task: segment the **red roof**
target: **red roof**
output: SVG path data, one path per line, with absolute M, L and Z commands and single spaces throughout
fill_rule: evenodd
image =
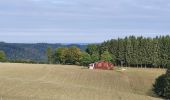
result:
M 101 69 L 108 70 L 112 70 L 114 66 L 111 62 L 104 61 L 100 61 L 95 63 L 94 64 L 94 69 Z

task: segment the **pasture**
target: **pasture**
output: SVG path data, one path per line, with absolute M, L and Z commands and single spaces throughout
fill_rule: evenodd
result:
M 145 69 L 129 68 L 123 72 L 114 71 L 98 70 L 90 70 L 79 66 L 69 65 L 61 65 L 31 64 L 22 64 L 4 63 L 0 63 L 0 100 L 162 100 L 151 96 L 152 94 L 151 89 L 155 79 L 157 77 L 166 71 L 162 69 Z

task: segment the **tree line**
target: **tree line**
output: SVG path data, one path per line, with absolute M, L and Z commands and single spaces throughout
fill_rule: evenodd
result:
M 107 50 L 112 56 L 113 57 L 115 62 L 112 63 L 116 63 L 115 64 L 120 66 L 143 67 L 158 67 L 165 68 L 170 60 L 170 36 L 163 36 L 152 38 L 147 38 L 140 36 L 142 37 L 129 36 L 131 37 L 125 37 L 124 39 L 118 38 L 120 39 L 114 39 L 107 41 L 106 41 L 99 45 L 99 52 L 101 53 Z
M 114 39 L 109 40 L 104 42 L 100 44 L 92 44 L 88 45 L 85 51 L 82 51 L 78 48 L 73 46 L 71 47 L 64 47 L 58 48 L 54 51 L 50 50 L 50 48 L 47 49 L 48 63 L 68 64 L 89 65 L 87 64 L 92 63 L 101 60 L 109 61 L 118 66 L 134 67 L 157 68 L 157 67 L 162 68 L 166 68 L 167 64 L 170 60 L 170 36 L 161 36 L 153 38 L 148 38 L 140 36 L 141 37 L 130 36 L 129 37 Z
M 80 48 L 74 46 L 68 47 L 61 47 L 54 50 L 52 48 L 48 48 L 46 51 L 47 56 L 48 60 L 48 63 L 61 64 L 74 64 L 86 66 L 91 63 L 102 60 L 111 62 L 115 65 L 120 66 L 133 67 L 158 68 L 156 67 L 162 68 L 166 68 L 168 63 L 169 61 L 170 63 L 170 36 L 169 35 L 165 36 L 161 36 L 153 38 L 148 38 L 140 36 L 140 37 L 131 36 L 123 38 L 113 39 L 104 42 L 100 44 L 89 44 L 85 50 L 80 50 Z M 3 51 L 0 51 L 0 62 L 7 61 L 7 60 Z
M 111 54 L 107 51 L 104 52 L 100 55 L 97 49 L 98 49 L 98 46 L 94 44 L 90 44 L 92 45 L 88 45 L 87 49 L 84 51 L 80 50 L 79 48 L 75 46 L 67 47 L 62 47 L 58 48 L 54 51 L 49 47 L 46 52 L 48 60 L 48 63 L 59 64 L 65 64 L 78 65 L 87 66 L 91 63 L 101 60 L 107 61 L 111 61 L 112 59 L 112 58 Z

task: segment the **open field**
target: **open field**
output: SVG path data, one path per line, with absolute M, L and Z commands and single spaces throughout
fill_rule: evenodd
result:
M 123 72 L 110 71 L 98 70 L 93 70 L 85 69 L 81 67 L 77 66 L 57 65 L 48 65 L 20 64 L 16 64 L 0 63 L 0 100 L 160 100 L 160 99 L 149 96 L 151 93 L 152 84 L 157 76 L 163 74 L 166 70 L 158 69 L 143 69 L 129 68 Z

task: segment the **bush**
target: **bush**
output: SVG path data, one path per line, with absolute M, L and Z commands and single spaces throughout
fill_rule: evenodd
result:
M 167 99 L 170 99 L 170 63 L 168 63 L 167 66 L 168 68 L 166 74 L 159 76 L 156 80 L 155 84 L 153 85 L 154 89 L 153 89 L 155 93 L 159 96 L 163 97 Z
M 80 61 L 80 65 L 87 66 L 92 62 L 91 56 L 87 53 L 86 52 L 82 52 L 81 54 Z

